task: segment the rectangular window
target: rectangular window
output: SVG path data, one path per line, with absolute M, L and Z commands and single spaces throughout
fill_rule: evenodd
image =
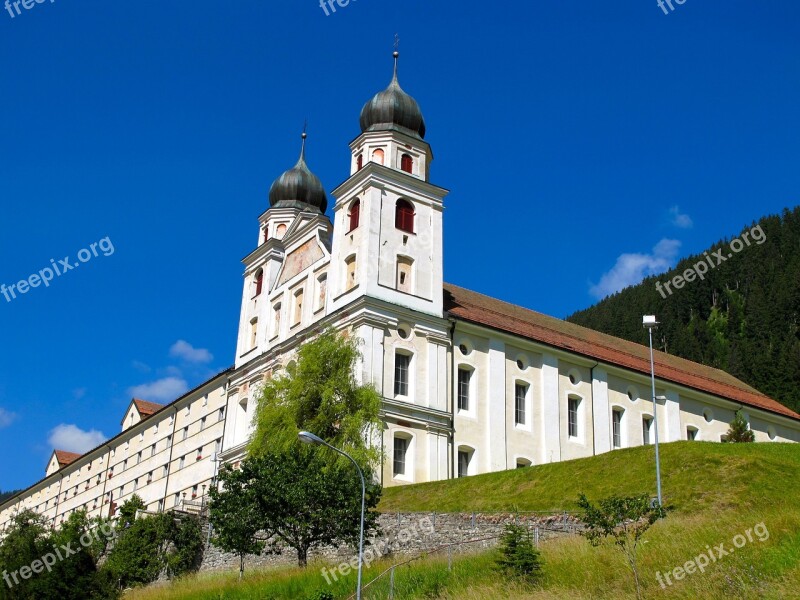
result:
M 687 440 L 692 441 L 696 440 L 697 432 L 699 430 L 692 428 L 687 428 Z
M 458 477 L 466 477 L 468 474 L 470 458 L 470 453 L 466 451 L 458 450 Z
M 179 469 L 180 469 L 184 468 L 185 462 L 185 456 L 181 456 L 179 460 Z
M 137 454 L 137 464 L 140 464 L 142 457 L 142 453 L 140 450 Z
M 225 408 L 223 407 L 224 408 L 220 408 L 218 412 L 218 422 L 219 422 L 223 421 L 225 413 Z
M 153 444 L 151 447 L 151 453 L 150 455 L 151 457 L 155 455 L 156 453 L 156 444 Z
M 458 410 L 467 411 L 469 410 L 470 402 L 470 383 L 472 372 L 472 370 L 459 368 L 458 371 L 458 383 L 457 387 L 458 401 Z
M 406 456 L 408 445 L 408 439 L 395 436 L 394 441 L 393 470 L 394 476 L 401 475 L 405 475 L 406 469 Z
M 612 413 L 613 446 L 615 448 L 621 448 L 621 426 L 622 412 L 618 410 L 614 410 Z
M 648 418 L 649 417 L 644 417 L 642 421 L 643 429 L 643 444 L 647 445 L 651 443 L 651 429 L 652 419 Z
M 520 425 L 524 425 L 526 422 L 526 401 L 528 386 L 524 384 L 518 383 L 515 386 L 515 424 Z
M 222 445 L 222 441 L 221 439 L 217 439 L 215 443 L 215 453 L 219 453 L 221 450 Z
M 410 356 L 405 354 L 396 353 L 395 360 L 394 395 L 408 396 L 409 386 L 409 374 Z
M 201 422 L 200 429 L 203 430 L 205 429 L 206 423 L 206 417 L 202 417 Z
M 303 299 L 304 293 L 302 288 L 295 293 L 294 298 L 294 307 L 292 325 L 299 325 L 302 319 L 303 307 Z
M 568 432 L 570 437 L 578 437 L 578 413 L 579 399 L 573 398 L 569 398 L 568 403 Z
M 166 438 L 166 443 L 165 448 L 167 448 L 167 449 L 171 447 L 172 440 L 172 436 L 170 435 L 169 434 Z
M 184 440 L 186 440 L 188 437 L 188 433 L 189 429 L 190 428 L 186 427 L 183 429 L 182 438 Z
M 169 473 L 169 466 L 167 465 L 166 464 L 163 468 L 163 477 L 166 477 Z

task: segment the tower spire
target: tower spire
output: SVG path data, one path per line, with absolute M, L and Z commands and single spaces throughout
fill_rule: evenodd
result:
M 298 164 L 305 162 L 305 147 L 307 136 L 307 118 L 304 123 L 303 131 L 301 135 L 302 140 L 301 145 L 300 158 L 299 156 Z
M 393 82 L 397 83 L 398 79 L 398 69 L 399 47 L 399 35 L 395 34 L 394 50 L 393 55 L 394 59 L 394 63 Z

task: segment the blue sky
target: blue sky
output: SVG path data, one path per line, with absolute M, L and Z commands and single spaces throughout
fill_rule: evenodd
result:
M 303 121 L 309 119 L 308 163 L 330 191 L 346 178 L 361 105 L 390 82 L 394 33 L 400 33 L 400 81 L 422 106 L 434 154 L 431 181 L 451 190 L 445 214 L 445 280 L 560 317 L 738 231 L 756 218 L 797 204 L 800 187 L 800 37 L 800 3 L 789 1 L 689 0 L 666 15 L 654 0 L 606 2 L 455 2 L 356 0 L 327 17 L 315 0 L 210 2 L 202 0 L 115 2 L 57 0 L 38 4 L 16 16 L 0 10 L 0 257 L 0 283 L 10 285 L 107 237 L 114 248 L 9 302 L 0 295 L 0 490 L 27 486 L 42 475 L 53 443 L 82 450 L 115 433 L 132 394 L 163 402 L 233 363 L 241 289 L 242 257 L 253 250 L 270 183 L 296 160 Z

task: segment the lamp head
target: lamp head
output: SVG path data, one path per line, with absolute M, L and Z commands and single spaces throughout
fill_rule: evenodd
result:
M 642 321 L 644 327 L 652 328 L 659 324 L 656 318 L 656 316 L 652 315 L 644 315 Z
M 299 439 L 304 443 L 309 444 L 323 444 L 323 440 L 314 434 L 306 431 L 301 431 L 298 435 Z

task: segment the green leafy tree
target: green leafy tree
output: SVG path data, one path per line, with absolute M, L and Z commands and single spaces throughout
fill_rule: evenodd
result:
M 508 575 L 521 579 L 528 583 L 535 584 L 540 580 L 542 572 L 542 561 L 540 553 L 535 547 L 530 531 L 526 528 L 515 523 L 505 525 L 504 533 L 500 541 L 500 557 L 497 561 L 498 566 Z
M 264 525 L 262 516 L 259 511 L 258 501 L 254 494 L 255 487 L 248 485 L 250 472 L 224 465 L 219 474 L 219 480 L 223 488 L 221 492 L 215 487 L 211 487 L 210 522 L 214 530 L 213 544 L 224 550 L 236 554 L 240 562 L 239 579 L 243 577 L 246 555 L 259 555 L 264 550 L 265 542 L 256 538 Z
M 331 463 L 329 455 L 317 448 L 302 446 L 297 443 L 287 451 L 246 458 L 240 465 L 244 488 L 248 488 L 256 502 L 256 512 L 261 515 L 260 529 L 273 535 L 272 551 L 280 551 L 281 542 L 297 551 L 299 566 L 306 567 L 309 550 L 322 546 L 358 545 L 361 508 L 361 485 L 358 473 L 350 462 L 338 461 Z M 371 483 L 371 472 L 366 470 L 365 538 L 377 528 L 377 513 L 372 510 L 377 506 L 381 493 L 380 485 Z
M 637 562 L 639 545 L 643 536 L 653 523 L 666 515 L 662 506 L 652 505 L 647 495 L 624 497 L 613 496 L 599 501 L 597 505 L 593 505 L 584 494 L 580 494 L 578 504 L 583 512 L 582 518 L 585 528 L 583 534 L 593 546 L 598 546 L 605 541 L 609 541 L 622 552 L 632 572 L 636 588 L 637 598 L 641 600 L 642 595 Z
M 740 410 L 736 412 L 735 418 L 732 421 L 725 437 L 725 441 L 731 443 L 751 443 L 755 441 L 755 434 L 749 427 L 748 423 Z
M 164 570 L 171 578 L 197 569 L 202 558 L 203 538 L 199 520 L 193 516 L 174 513 L 162 513 L 155 515 L 143 515 L 132 521 L 138 509 L 143 508 L 141 499 L 135 495 L 121 507 L 116 540 L 103 567 L 108 576 L 122 587 L 146 584 L 156 580 Z
M 48 522 L 41 516 L 29 509 L 15 515 L 0 545 L 0 569 L 3 580 L 0 584 L 0 599 L 7 600 L 47 598 L 47 587 L 39 576 L 25 579 L 18 575 L 15 579 L 14 574 L 18 574 L 21 568 L 27 567 L 50 551 Z
M 251 454 L 257 456 L 272 452 L 290 451 L 297 442 L 297 433 L 302 430 L 310 431 L 338 448 L 344 449 L 361 463 L 375 465 L 380 459 L 378 448 L 364 442 L 380 431 L 379 413 L 381 398 L 372 385 L 358 385 L 354 376 L 360 354 L 356 338 L 329 329 L 300 347 L 295 361 L 290 362 L 285 371 L 267 381 L 257 407 L 254 420 L 256 429 L 249 448 Z

